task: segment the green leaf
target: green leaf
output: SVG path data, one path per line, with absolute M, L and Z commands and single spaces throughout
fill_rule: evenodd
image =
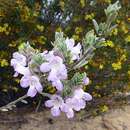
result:
M 33 56 L 32 59 L 33 63 L 40 65 L 45 61 L 41 55 L 42 54 L 37 54 Z
M 76 87 L 83 84 L 83 79 L 86 75 L 86 73 L 82 73 L 76 72 L 78 73 L 75 73 L 71 80 L 67 80 L 63 82 L 64 86 L 62 93 L 63 98 L 64 96 L 68 96 L 72 94 L 73 90 L 73 89 L 78 88 Z
M 84 73 L 80 73 L 79 72 L 75 73 L 75 74 L 69 82 L 70 82 L 71 89 L 72 88 L 75 86 L 82 85 L 83 83 L 83 79 L 86 75 L 85 71 Z
M 96 20 L 95 19 L 91 20 L 93 21 L 93 24 L 97 34 L 98 34 L 99 28 L 99 26 Z
M 84 46 L 84 50 L 85 50 L 90 46 L 91 46 L 95 45 L 97 38 L 95 34 L 94 35 L 94 30 L 89 31 L 87 34 L 86 34 L 84 39 L 83 40 Z
M 71 55 L 70 51 L 67 49 L 67 44 L 66 46 L 65 40 L 66 40 L 63 35 L 63 32 L 56 32 L 55 35 L 55 40 L 53 44 L 54 48 L 54 50 L 56 50 L 58 52 L 62 53 L 63 56 L 67 64 L 68 63 L 69 64 L 70 63 Z
M 110 4 L 107 8 L 106 10 L 105 8 L 105 13 L 107 17 L 110 15 L 118 13 L 117 12 L 117 10 L 118 12 L 121 7 L 120 3 L 118 2 L 120 1 L 116 1 L 114 4 Z

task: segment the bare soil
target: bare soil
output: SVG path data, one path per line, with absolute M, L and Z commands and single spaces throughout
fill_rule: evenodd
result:
M 60 117 L 56 118 L 52 117 L 49 110 L 43 110 L 40 112 L 36 113 L 32 110 L 25 108 L 27 109 L 19 111 L 4 113 L 0 113 L 0 130 L 130 130 L 130 105 L 128 105 L 121 108 L 111 110 L 108 112 L 104 114 L 99 116 L 82 119 L 80 116 L 80 114 L 76 114 L 76 116 L 74 119 L 68 120 L 63 113 Z

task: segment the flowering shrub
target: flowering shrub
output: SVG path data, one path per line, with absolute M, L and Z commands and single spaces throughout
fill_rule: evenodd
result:
M 105 42 L 105 46 L 110 45 L 110 42 L 104 40 L 109 36 L 109 35 L 113 29 L 115 29 L 116 25 L 113 25 L 113 23 L 117 17 L 118 11 L 121 7 L 118 1 L 115 3 L 109 5 L 105 12 L 107 19 L 106 21 L 99 24 L 93 18 L 93 22 L 95 31 L 93 30 L 87 32 L 81 43 L 76 44 L 74 38 L 65 38 L 62 32 L 55 32 L 55 41 L 51 43 L 53 47 L 50 51 L 46 50 L 42 52 L 38 50 L 33 48 L 29 43 L 29 42 L 21 44 L 19 47 L 19 51 L 13 53 L 13 57 L 11 60 L 11 65 L 14 69 L 15 72 L 13 77 L 17 77 L 19 74 L 22 75 L 20 82 L 21 87 L 29 89 L 26 95 L 10 104 L 2 107 L 1 110 L 5 111 L 12 108 L 17 102 L 22 100 L 27 97 L 35 97 L 38 93 L 51 99 L 45 101 L 45 106 L 51 108 L 51 112 L 53 116 L 59 116 L 62 111 L 70 118 L 74 117 L 74 111 L 79 111 L 85 108 L 86 104 L 86 101 L 92 101 L 92 96 L 88 93 L 83 90 L 83 86 L 89 84 L 89 79 L 87 76 L 86 72 L 80 72 L 80 69 L 85 66 L 92 57 L 93 57 L 95 49 L 98 48 L 103 47 Z M 54 87 L 56 90 L 54 94 L 44 92 L 44 88 L 46 88 L 50 86 Z M 80 33 L 80 29 L 78 29 Z
M 53 43 L 54 47 L 51 51 L 45 51 L 41 53 L 38 51 L 33 49 L 29 44 L 29 43 L 23 45 L 19 47 L 19 52 L 17 52 L 13 53 L 13 59 L 11 59 L 11 67 L 12 65 L 15 71 L 14 77 L 15 76 L 16 78 L 19 74 L 23 75 L 20 81 L 20 83 L 21 87 L 25 88 L 29 87 L 27 94 L 27 96 L 33 97 L 38 93 L 39 93 L 50 98 L 50 100 L 46 101 L 45 104 L 46 107 L 51 107 L 51 112 L 53 116 L 58 116 L 60 113 L 60 111 L 65 112 L 68 118 L 73 118 L 74 114 L 73 110 L 78 111 L 81 109 L 85 108 L 86 102 L 84 101 L 89 101 L 93 98 L 92 97 L 89 93 L 83 91 L 82 87 L 84 86 L 82 85 L 88 85 L 89 81 L 88 76 L 87 78 L 86 73 L 80 73 L 76 72 L 73 77 L 69 80 L 68 77 L 69 72 L 67 71 L 72 71 L 69 66 L 73 66 L 75 61 L 79 62 L 81 64 L 84 60 L 82 55 L 84 55 L 81 50 L 81 44 L 73 45 L 75 44 L 73 39 L 66 39 L 63 37 L 63 33 L 56 33 L 55 38 L 55 42 Z M 51 85 L 57 89 L 57 91 L 54 95 L 46 94 L 48 93 L 43 93 L 43 87 L 50 85 Z

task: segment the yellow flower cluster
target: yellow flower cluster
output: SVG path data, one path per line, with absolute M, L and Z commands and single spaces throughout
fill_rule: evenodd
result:
M 85 7 L 86 3 L 85 5 L 85 0 L 80 0 L 80 3 L 82 8 Z
M 116 28 L 112 30 L 110 35 L 115 35 L 115 37 L 118 33 L 118 29 Z
M 108 40 L 104 42 L 103 41 L 103 46 L 108 46 L 112 48 L 114 47 L 114 45 L 113 41 Z
M 40 24 L 36 25 L 36 28 L 41 32 L 45 31 L 44 30 L 44 26 L 42 25 L 38 25 Z
M 116 47 L 117 54 L 118 52 L 119 54 L 119 60 L 118 58 L 117 62 L 112 63 L 112 66 L 114 70 L 120 70 L 122 68 L 122 64 L 127 60 L 127 53 L 125 49 L 121 49 L 120 47 Z
M 11 29 L 8 24 L 9 23 L 4 23 L 3 26 L 0 26 L 0 33 L 6 33 L 4 34 L 9 35 Z
M 95 15 L 96 14 L 92 13 L 90 14 L 86 14 L 84 18 L 86 20 L 90 20 L 94 19 Z
M 103 69 L 104 67 L 103 63 L 102 65 L 101 63 L 99 66 L 99 69 Z
M 5 67 L 9 65 L 8 61 L 5 59 L 0 59 L 0 65 L 1 67 Z
M 71 37 L 75 40 L 79 40 L 79 38 L 80 40 L 79 35 L 74 35 Z
M 130 41 L 130 35 L 127 35 L 125 39 L 125 40 L 128 44 Z
M 122 68 L 121 63 L 119 60 L 118 62 L 112 63 L 112 66 L 114 70 L 120 70 Z
M 103 112 L 107 112 L 109 109 L 107 105 L 101 105 L 100 107 L 100 111 Z
M 119 25 L 120 25 L 120 28 L 123 33 L 126 34 L 130 31 L 129 30 L 125 22 L 123 21 L 121 21 Z
M 75 29 L 75 33 L 78 34 L 80 34 L 82 31 L 83 33 L 83 31 L 82 27 L 76 27 Z

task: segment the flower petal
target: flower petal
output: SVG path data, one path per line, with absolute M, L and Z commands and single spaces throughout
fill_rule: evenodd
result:
M 74 97 L 79 99 L 83 97 L 84 92 L 83 89 L 79 88 L 75 90 L 74 93 Z
M 69 108 L 70 107 L 66 104 L 64 102 L 60 108 L 62 112 L 67 112 Z
M 14 52 L 13 54 L 13 58 L 19 63 L 24 66 L 26 66 L 26 57 L 18 52 Z
M 61 81 L 59 80 L 52 82 L 52 85 L 56 87 L 57 90 L 62 91 L 63 89 L 63 85 Z
M 31 86 L 30 87 L 28 90 L 27 95 L 31 97 L 34 97 L 37 93 L 37 89 L 36 91 L 35 87 Z
M 74 39 L 71 39 L 67 38 L 65 42 L 66 44 L 68 49 L 70 50 L 74 47 L 75 41 L 74 43 Z
M 49 100 L 45 102 L 45 106 L 51 108 L 49 107 L 53 107 L 53 100 Z
M 48 81 L 56 81 L 57 80 L 56 73 L 56 72 L 53 68 L 49 74 L 48 79 Z
M 57 72 L 57 77 L 60 79 L 66 79 L 67 77 L 67 70 L 65 65 L 63 64 L 61 65 L 60 66 Z
M 59 107 L 52 107 L 51 110 L 51 114 L 54 116 L 59 116 L 60 115 L 60 111 Z
M 14 77 L 18 77 L 19 73 L 17 72 L 15 72 L 13 76 Z
M 17 64 L 15 68 L 15 71 L 23 75 L 29 75 L 30 73 L 29 68 L 27 67 L 25 67 L 19 64 Z
M 85 92 L 84 91 L 83 98 L 85 101 L 89 101 L 92 100 L 92 97 L 89 93 Z
M 80 111 L 80 110 L 85 108 L 86 104 L 86 102 L 82 99 L 77 99 L 73 100 L 73 105 L 74 105 L 73 109 L 76 111 Z
M 39 93 L 43 91 L 43 88 L 40 82 L 41 81 L 36 81 L 35 87 L 36 89 Z
M 89 78 L 87 77 L 86 76 L 83 80 L 83 84 L 86 85 L 90 84 L 89 83 Z
M 25 88 L 29 86 L 30 80 L 29 82 L 29 77 L 27 77 L 23 76 L 20 81 L 20 83 L 21 87 Z
M 74 116 L 74 111 L 71 109 L 69 109 L 68 112 L 66 112 L 67 117 L 69 118 L 73 118 Z
M 51 68 L 50 67 L 49 63 L 46 62 L 44 63 L 40 66 L 40 71 L 42 72 L 46 72 L 50 71 Z

